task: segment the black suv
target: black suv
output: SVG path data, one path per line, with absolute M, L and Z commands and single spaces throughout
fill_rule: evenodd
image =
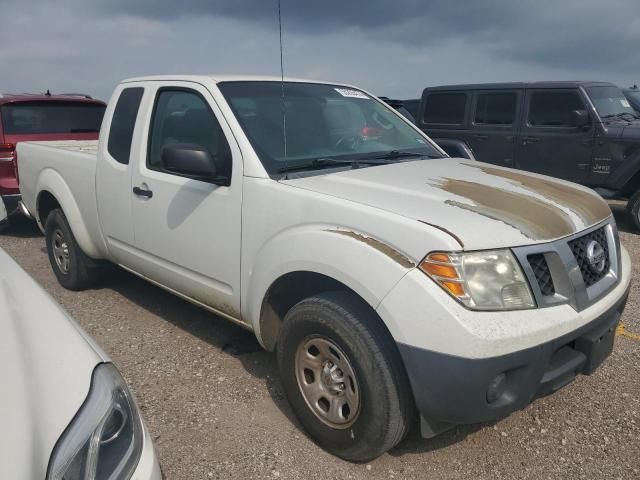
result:
M 536 82 L 443 86 L 427 88 L 423 91 L 417 124 L 452 156 L 471 158 L 484 162 L 526 170 L 565 179 L 591 187 L 606 199 L 628 199 L 627 209 L 636 228 L 640 230 L 640 116 L 631 106 L 620 88 L 610 83 L 596 82 Z

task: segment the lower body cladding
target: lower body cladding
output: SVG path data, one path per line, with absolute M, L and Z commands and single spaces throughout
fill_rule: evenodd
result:
M 442 354 L 400 344 L 399 349 L 409 375 L 417 407 L 421 414 L 422 436 L 430 438 L 458 424 L 478 423 L 501 418 L 526 406 L 536 398 L 553 393 L 573 381 L 578 374 L 590 375 L 612 352 L 616 328 L 626 302 L 626 295 L 600 317 L 574 332 L 538 346 L 496 357 L 479 359 L 469 359 Z
M 596 302 L 580 311 L 567 304 L 543 308 L 515 311 L 482 312 L 465 309 L 422 273 L 415 270 L 406 275 L 376 309 L 395 339 L 409 378 L 416 406 L 420 414 L 422 435 L 427 439 L 460 424 L 471 424 L 500 419 L 526 406 L 536 398 L 553 393 L 571 382 L 580 374 L 590 375 L 612 352 L 616 328 L 626 303 L 630 284 L 630 261 L 627 252 L 621 247 L 621 266 L 615 286 Z

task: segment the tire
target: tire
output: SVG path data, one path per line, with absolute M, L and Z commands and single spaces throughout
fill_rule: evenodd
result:
M 640 190 L 634 194 L 628 201 L 626 209 L 629 220 L 631 223 L 632 227 L 636 232 L 640 232 Z
M 392 448 L 405 437 L 415 418 L 415 406 L 406 373 L 395 343 L 373 309 L 358 297 L 348 292 L 326 292 L 303 300 L 290 309 L 283 322 L 277 347 L 278 362 L 284 389 L 294 412 L 305 430 L 322 447 L 334 455 L 349 461 L 364 462 L 375 458 Z M 338 367 L 344 391 L 330 394 L 327 385 L 337 389 L 327 369 Z M 316 394 L 304 394 L 303 389 L 318 389 L 323 391 L 324 398 L 314 402 L 311 398 Z M 330 400 L 350 403 L 351 407 L 332 410 Z M 308 360 L 324 367 L 320 371 L 306 368 Z M 334 351 L 327 356 L 322 353 L 333 344 Z
M 100 276 L 99 267 L 80 249 L 64 215 L 60 209 L 55 209 L 48 216 L 45 223 L 45 236 L 48 256 L 52 268 L 59 282 L 64 288 L 75 291 L 87 289 L 94 285 Z

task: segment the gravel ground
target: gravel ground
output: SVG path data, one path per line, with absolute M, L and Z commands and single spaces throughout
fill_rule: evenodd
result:
M 66 291 L 58 285 L 47 261 L 43 238 L 31 224 L 22 222 L 0 236 L 0 245 L 58 300 L 109 353 L 135 393 L 153 437 L 167 479 L 230 479 L 269 478 L 294 479 L 485 478 L 489 479 L 550 478 L 621 479 L 640 478 L 640 336 L 640 321 L 637 314 L 640 299 L 638 269 L 634 268 L 634 283 L 623 319 L 628 335 L 618 335 L 612 356 L 593 376 L 579 378 L 566 388 L 497 423 L 459 427 L 432 440 L 422 440 L 416 428 L 396 449 L 366 465 L 346 463 L 322 451 L 302 432 L 285 400 L 278 376 L 274 355 L 261 351 L 251 334 L 123 271 L 117 270 L 97 289 L 78 293 Z M 621 237 L 636 265 L 640 264 L 640 237 L 627 231 L 620 204 L 611 204 L 621 228 Z

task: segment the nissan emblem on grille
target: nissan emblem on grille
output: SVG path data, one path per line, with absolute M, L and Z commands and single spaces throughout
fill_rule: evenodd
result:
M 600 243 L 595 240 L 591 240 L 587 246 L 587 259 L 591 269 L 598 274 L 602 273 L 605 267 L 606 260 L 605 256 L 605 252 L 603 248 Z

